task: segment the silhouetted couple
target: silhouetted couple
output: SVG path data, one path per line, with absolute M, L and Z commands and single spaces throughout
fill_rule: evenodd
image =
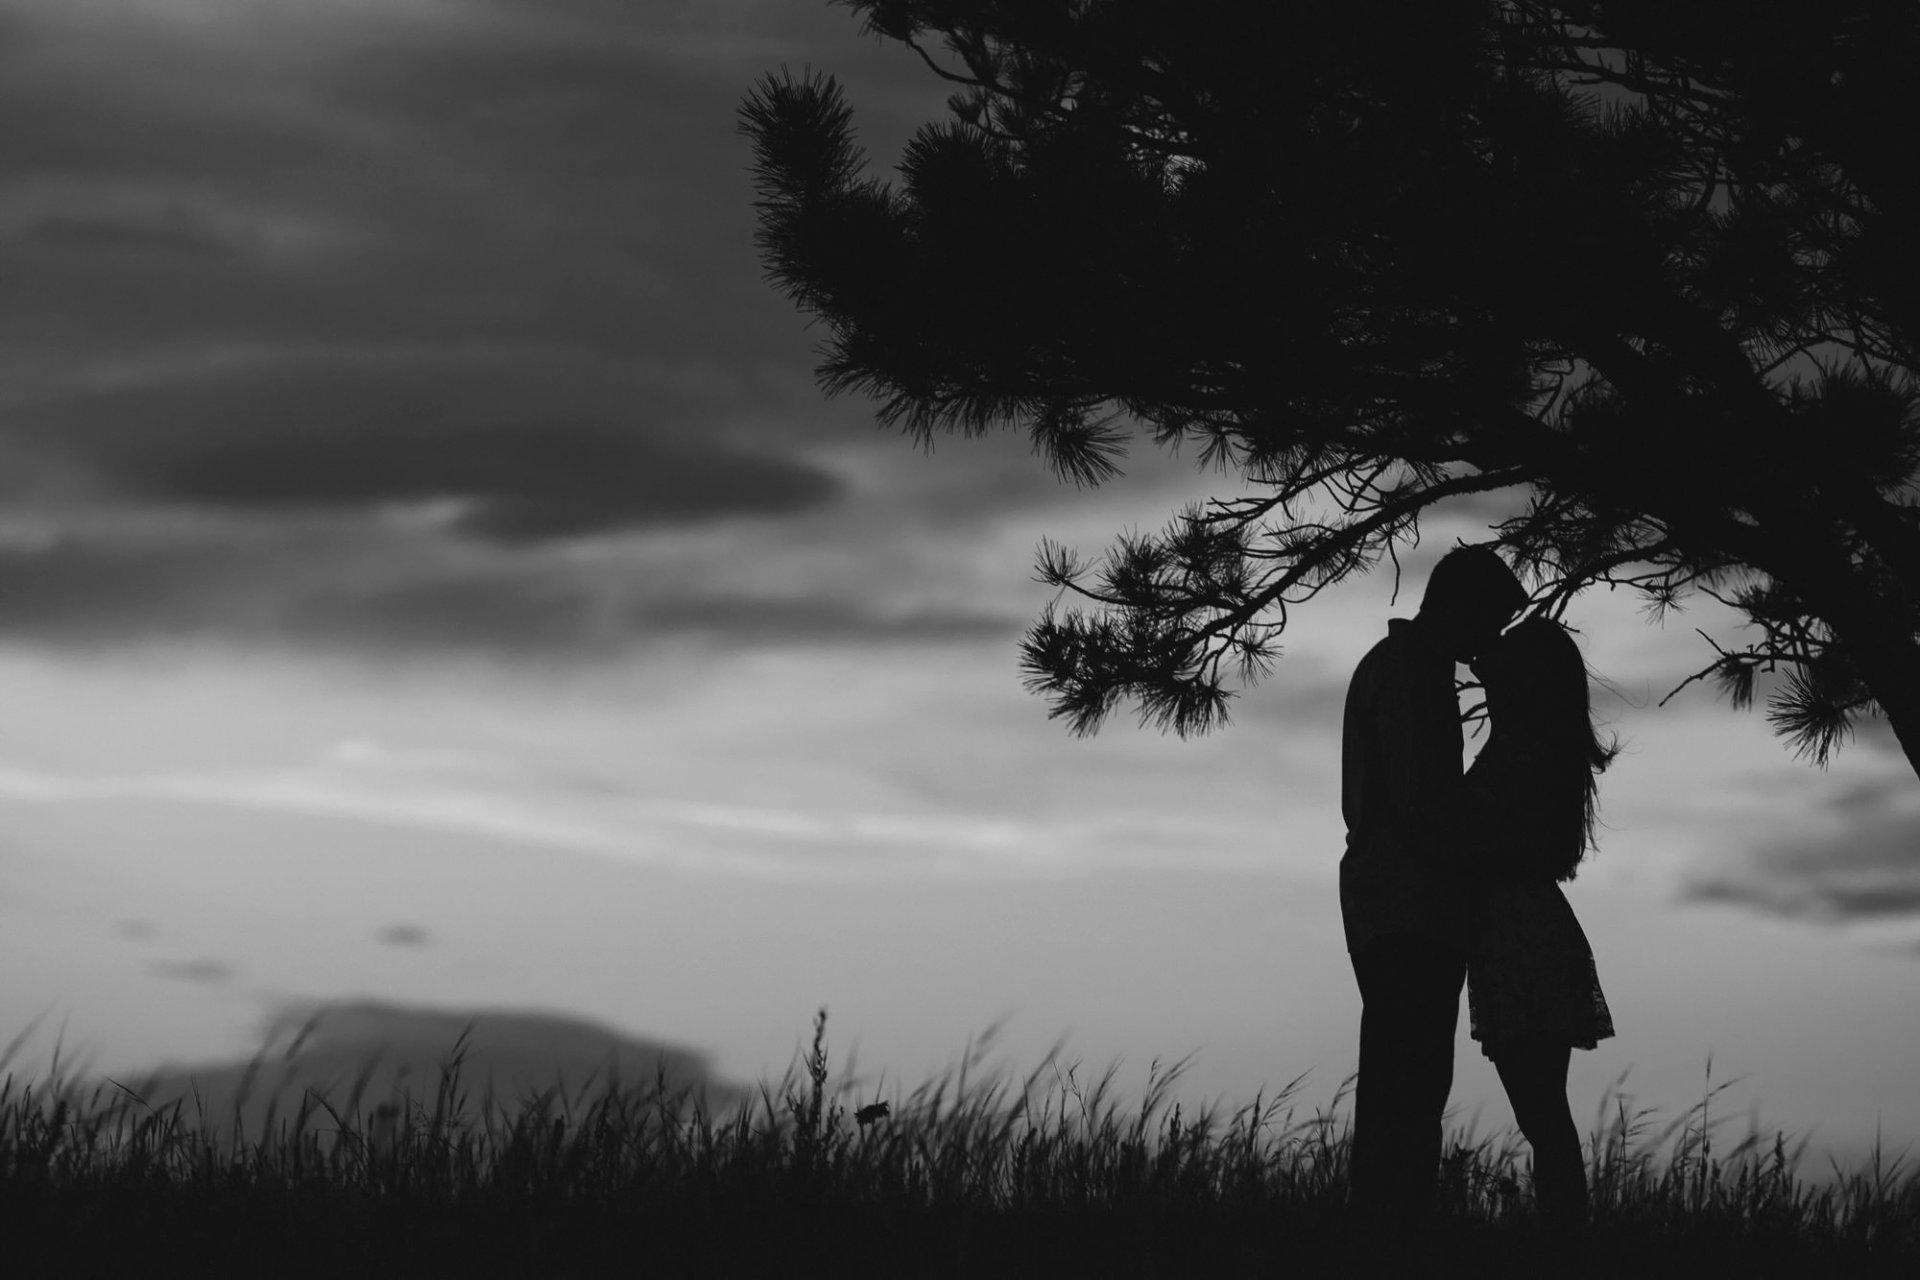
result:
M 1591 727 L 1586 667 L 1575 641 L 1557 621 L 1534 615 L 1502 632 L 1529 600 L 1525 588 L 1491 549 L 1460 547 L 1436 565 L 1416 618 L 1390 620 L 1389 633 L 1361 660 L 1349 687 L 1344 716 L 1342 806 L 1349 833 L 1339 883 L 1347 942 L 1363 1001 L 1351 1163 L 1353 1201 L 1366 1220 L 1385 1226 L 1422 1223 L 1433 1216 L 1461 988 L 1468 988 L 1472 1033 L 1497 1068 L 1534 1159 L 1536 1200 L 1544 1221 L 1563 1229 L 1584 1221 L 1587 1193 L 1580 1144 L 1565 1094 L 1570 1051 L 1614 1034 L 1588 944 L 1558 884 L 1571 877 L 1591 841 L 1596 775 L 1612 758 Z M 1454 664 L 1467 662 L 1484 687 L 1489 738 L 1463 777 L 1463 735 Z

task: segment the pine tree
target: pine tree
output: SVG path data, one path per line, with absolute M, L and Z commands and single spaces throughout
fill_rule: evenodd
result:
M 907 46 L 954 89 L 946 116 L 920 127 L 890 184 L 867 175 L 846 96 L 831 76 L 767 76 L 741 107 L 754 152 L 762 254 L 772 280 L 826 328 L 822 388 L 875 397 L 880 419 L 916 436 L 1021 429 L 1062 477 L 1086 486 L 1110 477 L 1136 435 L 1238 470 L 1254 491 L 1181 511 L 1160 534 L 1123 537 L 1096 563 L 1044 544 L 1040 570 L 1070 604 L 1042 614 L 1022 646 L 1029 683 L 1076 732 L 1090 733 L 1127 699 L 1147 722 L 1188 734 L 1221 722 L 1233 688 L 1266 672 L 1291 608 L 1392 553 L 1437 501 L 1520 485 L 1528 508 L 1493 531 L 1551 613 L 1594 583 L 1631 584 L 1660 610 L 1701 591 L 1732 603 L 1762 629 L 1756 644 L 1719 650 L 1702 673 L 1750 701 L 1759 669 L 1786 669 L 1770 717 L 1799 750 L 1824 763 L 1859 714 L 1884 715 L 1920 771 L 1920 76 L 1920 4 L 1866 0 L 1430 0 L 1420 5 L 1334 0 L 849 0 L 869 31 Z

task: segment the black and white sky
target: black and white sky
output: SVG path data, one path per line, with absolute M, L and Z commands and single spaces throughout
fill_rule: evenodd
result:
M 913 55 L 862 37 L 846 10 L 803 0 L 0 0 L 0 959 L 12 974 L 0 1020 L 61 1007 L 112 1062 L 236 1046 L 281 1002 L 330 996 L 567 1008 L 709 1050 L 739 1076 L 780 1065 L 818 1003 L 837 1004 L 873 1059 L 915 1076 L 1004 1011 L 1042 1047 L 1070 1029 L 1091 1054 L 1199 1055 L 1197 1080 L 1237 1095 L 1315 1068 L 1329 1093 L 1350 1064 L 1354 998 L 1331 894 L 1340 840 L 1334 747 L 1345 674 L 1452 538 L 1477 536 L 1492 512 L 1462 507 L 1432 521 L 1397 606 L 1385 576 L 1352 585 L 1304 610 L 1274 676 L 1242 700 L 1232 729 L 1187 744 L 1117 724 L 1091 743 L 1071 740 L 1019 686 L 1013 645 L 1047 597 L 1029 571 L 1043 534 L 1092 550 L 1230 482 L 1141 445 L 1122 480 L 1094 492 L 1059 486 L 1019 439 L 943 442 L 931 456 L 872 424 L 870 405 L 821 398 L 805 321 L 762 281 L 737 104 L 757 75 L 786 66 L 834 71 L 881 165 L 946 96 Z M 1694 625 L 1733 639 L 1732 618 L 1705 608 L 1652 628 L 1626 599 L 1595 597 L 1572 612 L 1629 751 L 1606 786 L 1607 843 L 1576 890 L 1623 1033 L 1584 1067 L 1594 1084 L 1632 1065 L 1684 1101 L 1706 1052 L 1755 1076 L 1757 1099 L 1792 1123 L 1866 1132 L 1876 1113 L 1920 1133 L 1920 1092 L 1897 1068 L 1920 1048 L 1920 1020 L 1899 1017 L 1920 966 L 1920 789 L 1898 754 L 1872 732 L 1821 773 L 1698 688 L 1656 711 L 1657 699 L 1706 658 Z M 1807 1044 L 1852 1045 L 1848 1071 L 1821 1077 Z

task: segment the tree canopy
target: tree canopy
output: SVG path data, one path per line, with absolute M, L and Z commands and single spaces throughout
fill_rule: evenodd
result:
M 1435 502 L 1522 486 L 1527 509 L 1491 531 L 1552 613 L 1593 583 L 1632 584 L 1661 610 L 1699 591 L 1731 603 L 1760 628 L 1754 644 L 1717 649 L 1705 670 L 1744 704 L 1762 668 L 1784 672 L 1768 715 L 1800 750 L 1824 762 L 1859 714 L 1883 715 L 1920 771 L 1920 75 L 1920 3 L 1866 0 L 1433 0 L 1419 5 L 1337 0 L 846 0 L 870 32 L 908 47 L 954 89 L 946 115 L 919 128 L 890 183 L 867 175 L 845 93 L 829 75 L 767 76 L 741 106 L 754 154 L 762 255 L 772 280 L 826 328 L 821 386 L 876 397 L 880 419 L 920 436 L 1022 429 L 1063 478 L 1098 484 L 1137 434 L 1240 472 L 1251 492 L 1179 512 L 1159 534 L 1123 537 L 1096 563 L 1045 544 L 1041 573 L 1063 591 L 1022 645 L 1029 685 L 1083 734 L 1130 700 L 1146 721 L 1187 734 L 1219 723 L 1234 686 L 1268 670 L 1291 607 L 1393 552 Z

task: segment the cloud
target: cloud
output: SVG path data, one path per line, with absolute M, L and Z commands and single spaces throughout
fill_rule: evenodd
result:
M 202 985 L 223 985 L 232 979 L 237 971 L 234 965 L 226 961 L 215 959 L 200 959 L 187 961 L 162 961 L 150 965 L 147 972 L 156 977 Z
M 1031 618 L 953 568 L 993 524 L 1074 498 L 1017 441 L 943 441 L 936 461 L 869 427 L 863 404 L 825 405 L 813 382 L 803 318 L 762 280 L 736 106 L 758 73 L 781 63 L 828 65 L 850 85 L 880 159 L 915 124 L 941 114 L 945 90 L 909 52 L 859 39 L 852 15 L 816 5 L 500 0 L 246 7 L 77 0 L 9 9 L 22 37 L 0 48 L 0 154 L 0 270 L 10 285 L 0 304 L 0 634 L 17 641 L 105 650 L 160 641 L 304 647 L 332 654 L 581 659 L 623 655 L 664 637 L 735 646 L 938 643 L 1010 638 Z M 672 540 L 745 524 L 751 537 Z M 1003 565 L 1024 582 L 1030 544 Z
M 1920 876 L 1905 883 L 1851 884 L 1832 878 L 1812 878 L 1796 882 L 1777 879 L 1744 880 L 1732 878 L 1708 878 L 1688 886 L 1687 900 L 1705 904 L 1723 904 L 1753 908 L 1767 914 L 1831 924 L 1888 920 L 1909 920 L 1920 916 Z
M 23 124 L 0 139 L 0 164 L 60 227 L 116 228 L 134 239 L 191 223 L 228 252 L 225 264 L 127 252 L 48 255 L 45 245 L 0 239 L 10 289 L 0 320 L 9 337 L 83 351 L 200 341 L 479 338 L 546 341 L 685 361 L 727 351 L 734 369 L 805 357 L 799 317 L 761 281 L 751 242 L 753 211 L 734 109 L 756 74 L 771 63 L 826 61 L 883 91 L 866 95 L 865 124 L 898 133 L 893 100 L 909 88 L 915 115 L 937 113 L 944 91 L 907 52 L 856 40 L 850 16 L 820 7 L 723 3 L 586 6 L 545 4 L 303 5 L 192 22 L 156 20 L 156 6 L 120 3 L 114 21 L 71 23 L 52 5 L 21 19 L 38 33 L 0 53 L 0 115 Z M 263 233 L 293 222 L 311 233 L 293 238 Z
M 422 948 L 431 944 L 431 934 L 424 927 L 414 924 L 402 922 L 385 926 L 376 933 L 376 940 L 380 945 L 399 948 Z
M 731 581 L 691 568 L 663 576 L 646 548 L 582 564 L 557 555 L 501 556 L 457 553 L 425 537 L 389 542 L 362 531 L 322 527 L 260 536 L 219 525 L 148 533 L 132 530 L 0 543 L 0 636 L 65 649 L 113 650 L 153 644 L 213 642 L 380 658 L 463 656 L 503 662 L 572 663 L 616 660 L 666 643 L 697 643 L 708 650 L 947 645 L 1009 640 L 1027 620 L 1008 613 L 915 597 L 813 579 L 803 562 L 781 573 L 788 547 L 770 546 L 760 557 L 773 570 L 768 581 Z
M 30 250 L 96 255 L 126 254 L 224 258 L 232 254 L 231 246 L 202 230 L 188 225 L 144 226 L 127 222 L 80 216 L 53 216 L 36 221 L 21 237 Z
M 139 800 L 372 823 L 533 845 L 639 864 L 772 879 L 841 882 L 903 877 L 938 879 L 1071 874 L 1092 866 L 1149 865 L 1244 867 L 1260 863 L 1265 833 L 1228 814 L 1216 821 L 1159 813 L 1138 804 L 1110 808 L 1096 815 L 1009 806 L 984 811 L 956 806 L 904 809 L 687 799 L 607 767 L 557 769 L 504 758 L 453 762 L 448 753 L 399 751 L 355 740 L 304 764 L 273 768 L 86 776 L 0 766 L 0 800 L 55 805 Z
M 840 490 L 833 477 L 812 465 L 704 436 L 696 429 L 702 407 L 687 389 L 630 375 L 599 374 L 589 361 L 456 355 L 405 359 L 290 359 L 196 373 L 0 411 L 0 438 L 17 451 L 66 468 L 78 484 L 112 499 L 190 505 L 261 515 L 333 510 L 368 512 L 387 505 L 449 500 L 459 504 L 451 527 L 490 540 L 519 543 L 744 515 L 781 517 L 832 502 Z
M 191 635 L 226 614 L 223 587 L 239 576 L 246 558 L 232 547 L 181 548 L 56 537 L 44 545 L 0 546 L 0 632 L 16 637 L 85 644 L 118 643 L 159 635 Z
M 691 595 L 638 606 L 635 613 L 648 633 L 688 633 L 747 644 L 776 641 L 784 646 L 824 643 L 943 643 L 1009 639 L 1021 633 L 1027 619 L 991 612 L 942 607 L 889 611 L 883 605 L 817 596 L 783 599 L 733 595 Z
M 653 795 L 624 781 L 532 774 L 521 768 L 470 770 L 354 766 L 330 755 L 311 766 L 211 773 L 76 777 L 0 767 L 0 797 L 49 804 L 138 799 L 357 820 L 392 826 L 433 829 L 614 857 L 621 860 L 757 874 L 837 877 L 917 853 L 925 864 L 971 856 L 1010 857 L 1045 843 L 1020 823 L 945 816 L 922 817 L 801 810 L 748 804 L 690 803 Z
M 1861 780 L 1825 798 L 1803 831 L 1777 837 L 1737 865 L 1699 874 L 1683 888 L 1688 901 L 1736 905 L 1783 917 L 1833 924 L 1847 924 L 1920 920 L 1920 793 L 1911 774 Z

